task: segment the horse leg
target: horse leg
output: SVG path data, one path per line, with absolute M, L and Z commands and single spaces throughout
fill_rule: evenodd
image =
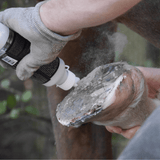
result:
M 149 0 L 143 0 L 127 12 L 121 16 L 116 19 L 116 22 L 118 22 L 122 23 L 143 37 L 155 46 L 159 48 L 160 48 L 160 17 L 159 19 L 160 12 L 159 8 L 160 2 L 159 0 L 153 0 L 155 1 Z
M 99 159 L 109 159 L 112 157 L 111 142 L 111 134 L 106 131 L 105 127 L 101 126 L 93 125 L 95 124 L 89 123 L 85 124 L 78 128 L 66 127 L 62 126 L 56 119 L 56 110 L 57 106 L 63 99 L 67 94 L 67 92 L 61 90 L 55 86 L 48 88 L 48 95 L 50 111 L 52 120 L 54 133 L 55 137 L 57 152 L 57 157 L 61 159 L 63 158 L 68 159 Z M 68 43 L 59 56 L 63 59 L 66 64 L 70 66 L 70 70 L 74 72 L 78 76 L 81 78 L 85 76 L 92 70 L 97 66 L 108 63 L 113 62 L 114 58 L 114 45 L 112 40 L 112 36 L 116 30 L 116 23 L 111 22 L 101 26 L 83 30 L 81 36 L 77 39 Z

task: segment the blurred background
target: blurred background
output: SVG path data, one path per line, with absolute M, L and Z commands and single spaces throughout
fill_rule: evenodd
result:
M 56 158 L 56 152 L 53 132 L 52 131 L 52 126 L 48 107 L 47 96 L 46 88 L 43 86 L 29 79 L 29 80 L 23 82 L 19 80 L 16 76 L 15 72 L 11 69 L 4 69 L 0 66 L 0 133 L 0 159 L 52 159 Z M 130 64 L 138 66 L 155 67 L 159 67 L 160 57 L 160 50 L 156 48 L 151 44 L 137 34 L 132 31 L 120 23 L 118 27 L 118 32 L 123 33 L 126 37 L 128 41 L 124 48 L 122 53 L 115 52 L 115 61 L 125 61 Z M 1 11 L 7 8 L 12 7 L 24 7 L 33 6 L 36 4 L 36 0 L 0 0 L 0 9 Z M 112 138 L 113 157 L 117 158 L 118 156 L 127 144 L 129 141 L 120 135 L 114 134 L 113 133 Z
M 29 80 L 23 82 L 18 79 L 15 73 L 12 69 L 4 69 L 0 66 L 0 127 L 0 159 L 40 159 L 55 158 L 55 145 L 54 138 L 52 130 L 52 126 L 49 112 L 47 98 L 46 88 L 40 84 L 36 82 L 29 79 Z M 36 0 L 0 0 L 0 9 L 1 11 L 7 8 L 14 7 L 24 7 L 33 6 L 36 4 Z

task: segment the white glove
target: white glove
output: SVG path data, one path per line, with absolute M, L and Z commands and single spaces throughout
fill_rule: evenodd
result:
M 5 11 L 1 12 L 0 13 L 0 22 L 7 26 L 11 29 L 15 31 L 25 38 L 31 42 L 30 54 L 29 54 L 22 59 L 18 65 L 16 69 L 17 77 L 18 75 L 19 79 L 24 80 L 28 78 L 33 75 L 33 71 L 34 72 L 41 66 L 45 64 L 47 64 L 53 61 L 66 44 L 69 40 L 72 40 L 76 38 L 80 35 L 80 32 L 76 33 L 75 35 L 65 36 L 58 35 L 47 28 L 46 27 L 41 20 L 39 11 L 41 6 L 41 5 L 46 2 L 40 2 L 42 3 L 38 3 L 35 7 L 23 8 L 14 8 L 6 9 Z

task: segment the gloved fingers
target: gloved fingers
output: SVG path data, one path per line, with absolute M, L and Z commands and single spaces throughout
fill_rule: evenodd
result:
M 10 8 L 5 10 L 1 12 L 0 13 L 0 22 L 7 26 L 8 27 L 15 31 L 21 35 L 24 35 L 22 34 L 26 33 L 26 36 L 29 30 L 28 26 L 26 26 L 26 24 L 28 24 L 27 20 L 28 22 L 29 21 L 31 17 L 27 14 L 30 10 L 31 13 L 32 11 L 32 9 L 31 8 L 25 9 L 27 8 Z M 25 16 L 28 16 L 27 19 L 26 18 Z M 24 14 L 26 13 L 27 15 Z M 28 12 L 26 12 L 27 10 Z M 22 18 L 23 15 L 23 19 Z M 24 21 L 22 20 L 24 19 Z M 24 24 L 25 23 L 25 26 Z
M 38 39 L 42 39 L 42 35 L 37 28 L 34 21 L 36 17 L 34 17 L 34 12 L 36 12 L 37 11 L 35 7 L 30 7 L 26 8 L 10 8 L 5 10 L 1 12 L 0 13 L 0 22 L 7 26 L 9 28 L 13 30 L 21 35 L 32 43 L 36 40 L 37 41 Z M 46 38 L 44 37 L 43 37 L 43 39 Z M 46 39 L 44 40 L 45 41 Z
M 43 23 L 40 18 L 39 11 L 40 6 L 46 2 L 42 2 L 38 4 L 40 5 L 36 5 L 36 7 L 20 8 L 10 8 L 0 12 L 0 22 L 21 35 L 32 43 L 36 40 L 44 38 L 44 41 L 53 41 L 53 37 L 57 38 L 55 37 L 61 38 L 61 36 L 59 36 L 56 34 L 55 34 L 45 27 Z M 41 28 L 42 26 L 42 30 Z M 66 35 L 65 37 L 67 37 Z
M 33 57 L 32 58 L 32 54 L 29 54 L 25 56 L 19 63 L 16 68 L 16 72 L 17 76 L 20 80 L 25 80 L 29 78 L 33 75 L 35 71 L 39 69 L 40 66 L 38 61 Z

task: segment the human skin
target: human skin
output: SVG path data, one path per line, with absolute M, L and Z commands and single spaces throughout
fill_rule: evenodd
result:
M 100 25 L 110 21 L 116 18 L 124 13 L 142 0 L 88 0 L 52 0 L 43 4 L 40 9 L 40 14 L 42 21 L 45 25 L 48 28 L 53 31 L 62 35 L 69 35 L 74 33 L 84 28 L 92 27 Z
M 160 69 L 158 68 L 139 67 L 137 67 L 143 74 L 147 83 L 148 89 L 148 97 L 153 99 L 155 98 L 159 98 L 160 94 L 159 95 L 160 87 Z M 122 130 L 121 128 L 114 126 L 116 127 L 106 126 L 106 128 L 109 132 L 114 133 L 120 134 L 124 136 L 125 138 L 129 139 L 133 138 L 133 137 L 140 127 L 141 126 L 137 126 L 127 130 Z

